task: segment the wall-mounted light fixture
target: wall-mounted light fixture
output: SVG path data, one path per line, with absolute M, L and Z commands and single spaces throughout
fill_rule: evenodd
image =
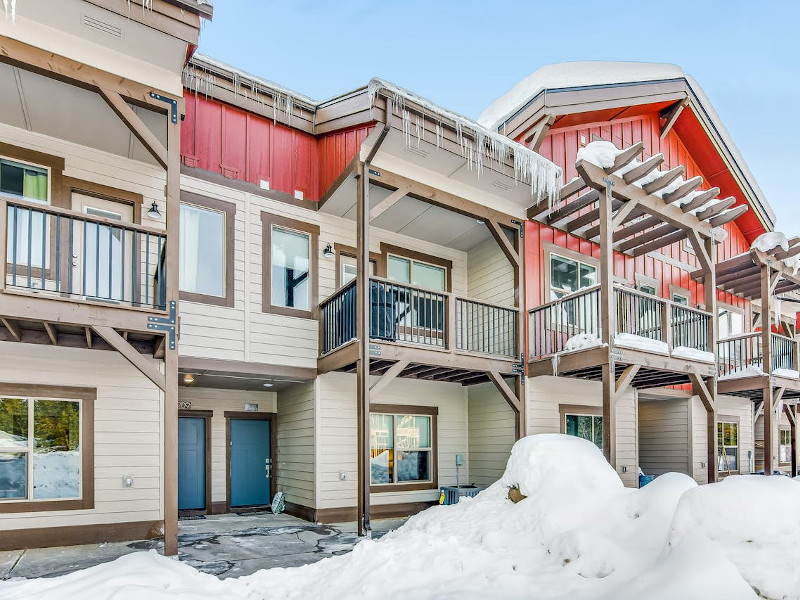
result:
M 159 210 L 157 202 L 154 201 L 151 206 L 147 213 L 148 217 L 155 220 L 161 220 L 162 216 Z
M 185 384 L 189 385 L 193 383 L 194 383 L 195 379 L 194 375 L 190 373 L 186 373 L 183 378 Z
M 332 246 L 329 242 L 323 251 L 323 256 L 328 259 L 336 257 L 335 256 L 335 254 L 333 250 Z

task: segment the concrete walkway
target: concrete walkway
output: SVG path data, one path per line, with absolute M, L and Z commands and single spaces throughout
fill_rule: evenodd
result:
M 324 558 L 349 552 L 358 541 L 355 523 L 317 525 L 283 514 L 235 515 L 218 515 L 179 521 L 179 559 L 202 571 L 223 578 L 248 575 L 262 569 L 299 566 L 316 562 Z M 155 549 L 162 553 L 163 543 L 159 540 L 144 540 L 124 543 L 105 543 L 79 546 L 11 551 L 0 551 L 0 579 L 19 577 L 29 578 L 58 576 L 114 560 L 131 552 Z M 373 540 L 403 524 L 404 519 L 373 521 Z

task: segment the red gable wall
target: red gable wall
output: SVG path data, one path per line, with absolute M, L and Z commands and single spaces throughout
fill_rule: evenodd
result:
M 300 189 L 306 199 L 317 201 L 351 160 L 371 129 L 371 124 L 335 132 L 317 137 L 201 95 L 185 92 L 186 116 L 182 126 L 181 154 L 183 162 L 188 166 L 200 168 L 257 185 L 263 180 L 269 181 L 270 188 L 291 194 Z
M 644 141 L 644 158 L 660 152 L 665 155 L 665 162 L 661 169 L 677 167 L 680 163 L 686 167 L 686 179 L 700 174 L 707 180 L 675 131 L 670 131 L 665 139 L 661 141 L 658 114 L 654 113 L 613 121 L 551 130 L 541 146 L 540 153 L 563 168 L 566 182 L 578 175 L 574 165 L 581 143 L 581 135 L 588 144 L 594 135 L 613 142 L 619 148 L 627 147 L 639 141 Z M 651 277 L 661 282 L 660 296 L 670 298 L 669 285 L 673 284 L 691 290 L 693 305 L 703 302 L 703 286 L 690 279 L 690 271 L 700 267 L 694 255 L 683 250 L 681 242 L 660 250 L 667 258 L 658 260 L 650 256 L 631 257 L 617 252 L 615 259 L 615 275 L 634 285 L 636 273 Z M 550 300 L 544 297 L 544 268 L 544 245 L 548 243 L 599 258 L 598 245 L 535 221 L 527 221 L 526 226 L 526 301 L 528 310 Z M 749 245 L 735 223 L 724 225 L 729 237 L 717 247 L 719 261 L 748 251 Z M 728 293 L 719 292 L 718 300 L 737 306 L 745 306 L 744 301 Z M 681 267 L 679 263 L 692 268 Z

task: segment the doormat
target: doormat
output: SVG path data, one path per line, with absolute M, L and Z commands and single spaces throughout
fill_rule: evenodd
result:
M 203 515 L 187 515 L 183 516 L 179 516 L 178 519 L 180 521 L 201 520 L 205 520 L 207 516 Z
M 238 516 L 252 516 L 272 514 L 271 510 L 267 509 L 267 510 L 252 511 L 242 512 L 236 512 L 235 514 Z

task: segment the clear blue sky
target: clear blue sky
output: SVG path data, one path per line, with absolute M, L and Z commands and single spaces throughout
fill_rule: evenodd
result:
M 662 2 L 565 0 L 501 2 L 465 0 L 388 2 L 357 0 L 331 2 L 252 0 L 216 0 L 214 20 L 201 33 L 200 51 L 316 99 L 324 99 L 366 84 L 373 75 L 382 77 L 474 119 L 492 101 L 543 64 L 575 60 L 629 60 L 676 63 L 696 78 L 711 100 L 777 214 L 779 228 L 791 234 L 800 234 L 800 210 L 792 183 L 800 166 L 800 144 L 795 140 L 800 101 L 800 1 L 753 2 L 734 0 L 703 0 Z

